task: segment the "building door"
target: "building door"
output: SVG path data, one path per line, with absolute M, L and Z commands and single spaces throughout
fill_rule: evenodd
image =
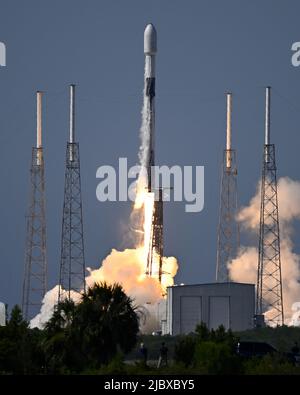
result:
M 196 327 L 201 321 L 202 317 L 201 300 L 201 296 L 181 296 L 180 301 L 180 334 L 187 334 L 195 331 Z
M 228 297 L 218 296 L 214 296 L 209 298 L 209 328 L 212 329 L 216 329 L 221 325 L 222 325 L 227 329 L 229 329 L 230 325 L 230 298 Z

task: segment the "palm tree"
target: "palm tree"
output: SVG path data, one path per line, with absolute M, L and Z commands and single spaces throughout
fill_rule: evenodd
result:
M 62 373 L 70 366 L 74 369 L 77 365 L 77 361 L 72 350 L 76 350 L 75 346 L 71 337 L 71 327 L 76 311 L 76 306 L 73 300 L 65 299 L 56 305 L 52 316 L 45 326 L 45 336 L 42 345 L 45 354 L 46 364 L 48 372 L 53 374 Z
M 63 371 L 67 368 L 72 371 L 78 371 L 89 368 L 96 368 L 109 361 L 119 352 L 128 353 L 136 344 L 139 327 L 139 319 L 137 313 L 137 307 L 133 305 L 133 301 L 125 294 L 121 285 L 117 284 L 109 285 L 105 283 L 101 283 L 89 288 L 77 306 L 73 301 L 65 300 L 57 305 L 52 317 L 45 327 L 46 338 L 45 336 L 44 348 L 48 363 L 47 364 L 49 371 L 55 373 Z
M 91 288 L 89 288 L 86 294 L 82 297 L 82 301 L 78 306 L 77 313 L 72 326 L 75 330 L 80 329 L 77 333 L 82 339 L 82 352 L 87 355 L 92 365 L 98 366 L 102 363 L 106 363 L 119 351 L 126 353 L 130 351 L 136 343 L 139 326 L 139 320 L 136 312 L 137 307 L 133 305 L 133 301 L 125 293 L 121 285 L 117 284 L 109 285 L 105 282 L 100 284 L 96 284 Z
M 71 324 L 74 318 L 76 307 L 74 301 L 71 299 L 66 299 L 64 300 L 59 302 L 55 307 L 54 312 L 52 316 L 45 326 L 45 329 L 48 333 L 60 331 L 61 329 L 65 329 L 69 327 Z

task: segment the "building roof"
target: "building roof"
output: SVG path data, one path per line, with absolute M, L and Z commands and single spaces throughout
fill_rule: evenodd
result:
M 175 284 L 171 286 L 166 287 L 168 288 L 179 287 L 199 286 L 225 286 L 223 285 L 232 286 L 250 286 L 252 287 L 256 285 L 254 284 L 249 283 L 231 282 L 213 282 L 211 283 L 192 284 Z

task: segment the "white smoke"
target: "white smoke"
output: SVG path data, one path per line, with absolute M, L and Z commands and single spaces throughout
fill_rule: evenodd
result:
M 35 316 L 30 322 L 30 327 L 33 328 L 38 327 L 36 328 L 43 329 L 45 324 L 49 321 L 53 314 L 54 308 L 58 301 L 58 297 L 59 287 L 57 284 L 53 289 L 49 290 L 45 295 L 43 299 L 40 313 Z M 71 291 L 71 299 L 76 303 L 78 303 L 81 297 L 80 293 L 74 292 L 76 291 Z
M 144 313 L 140 321 L 140 330 L 146 333 L 151 333 L 153 330 L 158 329 L 161 319 L 165 317 L 166 311 L 162 306 L 164 305 L 164 296 L 166 292 L 166 287 L 174 284 L 173 279 L 178 269 L 177 259 L 173 257 L 163 257 L 163 271 L 161 284 L 157 277 L 145 276 L 145 254 L 145 249 L 140 237 L 140 233 L 149 234 L 149 229 L 142 228 L 145 224 L 144 205 L 148 194 L 145 188 L 147 186 L 145 169 L 149 160 L 150 150 L 150 102 L 149 98 L 146 94 L 146 85 L 144 83 L 142 117 L 142 122 L 140 130 L 141 143 L 138 155 L 141 167 L 144 169 L 141 173 L 137 181 L 136 190 L 136 201 L 130 218 L 131 224 L 131 237 L 125 236 L 131 240 L 135 240 L 135 248 L 127 249 L 120 251 L 113 249 L 109 255 L 104 259 L 99 269 L 93 270 L 89 268 L 89 274 L 86 278 L 87 286 L 92 287 L 94 283 L 106 282 L 109 284 L 118 283 L 122 285 L 125 293 L 133 299 L 135 305 L 142 309 Z M 36 327 L 43 328 L 45 324 L 53 314 L 54 306 L 57 302 L 58 296 L 58 285 L 46 294 L 43 300 L 41 311 L 30 323 L 31 327 Z M 71 298 L 77 303 L 80 299 L 80 294 L 74 292 Z M 145 61 L 145 81 L 149 71 L 149 64 Z M 149 224 L 151 227 L 151 220 Z
M 294 245 L 292 240 L 293 232 L 293 222 L 300 219 L 300 182 L 292 180 L 287 177 L 278 179 L 278 199 L 280 228 L 281 248 L 281 261 L 282 275 L 283 293 L 284 311 L 286 323 L 295 325 L 295 319 L 292 320 L 293 313 L 292 308 L 293 304 L 300 301 L 300 257 L 294 250 Z M 232 260 L 229 264 L 230 277 L 235 281 L 252 283 L 256 283 L 257 275 L 258 255 L 258 251 L 257 247 L 240 247 L 237 258 Z M 258 234 L 260 217 L 260 182 L 255 195 L 250 201 L 249 205 L 241 209 L 238 215 L 238 220 L 241 222 L 244 229 Z
M 295 302 L 292 306 L 292 311 L 294 312 L 291 319 L 290 324 L 292 326 L 296 326 L 300 327 L 300 302 Z
M 159 327 L 159 323 L 163 315 L 163 295 L 165 287 L 173 284 L 173 278 L 177 271 L 177 262 L 175 258 L 171 257 L 163 258 L 165 272 L 162 276 L 162 284 L 160 284 L 157 278 L 145 276 L 143 262 L 141 259 L 143 252 L 141 247 L 136 249 L 126 249 L 123 251 L 112 250 L 110 254 L 104 259 L 99 269 L 92 270 L 88 267 L 89 274 L 86 278 L 86 283 L 88 287 L 92 287 L 96 283 L 100 283 L 104 281 L 110 284 L 117 283 L 121 284 L 124 290 L 133 300 L 133 304 L 144 312 L 141 322 L 140 330 L 146 333 L 150 333 Z M 43 300 L 41 310 L 39 314 L 31 320 L 30 326 L 42 329 L 51 317 L 58 299 L 58 293 L 59 287 L 55 286 L 54 288 L 47 292 Z M 81 297 L 80 293 L 71 291 L 71 299 L 78 303 Z M 160 306 L 159 316 L 158 314 L 158 306 Z
M 122 284 L 125 291 L 130 297 L 134 299 L 135 303 L 140 306 L 152 305 L 162 297 L 162 287 L 156 278 L 145 276 L 144 267 L 141 260 L 143 252 L 141 247 L 136 249 L 127 249 L 123 251 L 118 251 L 114 249 L 111 252 L 104 260 L 100 268 L 96 270 L 90 270 L 90 275 L 87 279 L 87 285 L 91 286 L 95 283 L 105 281 Z

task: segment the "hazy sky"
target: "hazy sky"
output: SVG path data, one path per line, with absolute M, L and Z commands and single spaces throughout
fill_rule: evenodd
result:
M 300 119 L 300 68 L 291 66 L 291 44 L 300 40 L 299 16 L 300 1 L 263 1 L 141 0 L 31 1 L 0 0 L 0 40 L 7 46 L 7 67 L 0 69 L 0 170 L 1 174 L 0 217 L 0 300 L 10 304 L 20 303 L 24 263 L 25 217 L 28 201 L 31 148 L 35 141 L 35 90 L 46 90 L 44 105 L 44 142 L 46 171 L 49 286 L 55 285 L 58 279 L 64 178 L 65 147 L 68 134 L 68 84 L 77 83 L 77 137 L 80 143 L 81 154 L 86 260 L 87 265 L 96 268 L 112 248 L 124 248 L 123 235 L 130 211 L 131 203 L 99 203 L 96 199 L 96 170 L 101 165 L 117 165 L 119 157 L 127 157 L 131 166 L 137 162 L 143 81 L 143 30 L 148 21 L 155 24 L 158 34 L 156 101 L 156 156 L 158 164 L 205 165 L 205 208 L 198 214 L 185 213 L 183 203 L 165 204 L 165 253 L 179 258 L 180 267 L 176 282 L 206 282 L 214 280 L 216 256 L 216 236 L 218 219 L 220 166 L 225 139 L 225 91 L 233 91 L 233 143 L 237 150 L 239 170 L 239 195 L 241 204 L 246 204 L 254 193 L 261 169 L 264 123 L 264 86 L 272 85 L 272 140 L 276 144 L 279 174 L 299 179 Z M 299 234 L 294 242 L 299 246 Z

